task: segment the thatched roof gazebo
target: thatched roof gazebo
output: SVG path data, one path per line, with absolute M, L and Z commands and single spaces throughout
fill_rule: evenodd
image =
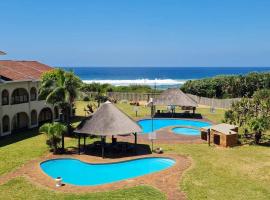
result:
M 169 88 L 163 92 L 156 98 L 153 99 L 152 105 L 155 106 L 161 106 L 159 105 L 166 106 L 179 106 L 183 108 L 189 108 L 193 109 L 193 114 L 195 111 L 196 107 L 198 107 L 198 104 L 192 99 L 187 95 L 179 89 L 175 88 Z
M 113 138 L 115 136 L 124 136 L 133 134 L 135 137 L 135 144 L 137 144 L 137 133 L 143 132 L 142 131 L 141 127 L 133 120 L 120 110 L 113 104 L 108 101 L 101 105 L 101 106 L 93 115 L 90 119 L 85 120 L 74 132 L 78 134 L 80 140 L 80 136 L 83 135 L 84 137 L 88 135 L 95 136 L 100 136 L 105 142 L 105 138 L 109 136 Z M 104 145 L 102 145 L 102 156 L 104 156 Z M 79 142 L 79 150 L 80 148 L 80 141 Z

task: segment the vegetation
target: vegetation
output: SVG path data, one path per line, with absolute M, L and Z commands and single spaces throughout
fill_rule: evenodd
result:
M 255 92 L 252 98 L 243 98 L 239 101 L 233 104 L 231 109 L 225 112 L 225 122 L 236 124 L 241 127 L 244 131 L 245 133 L 249 131 L 250 132 L 255 132 L 255 141 L 257 144 L 259 143 L 263 133 L 264 132 L 269 129 L 270 125 L 270 90 L 265 89 Z
M 128 199 L 133 200 L 139 200 L 152 199 L 165 200 L 165 195 L 159 191 L 149 186 L 139 186 L 128 189 L 124 189 L 106 192 L 89 193 L 79 194 L 64 193 L 56 192 L 39 187 L 32 184 L 24 178 L 18 178 L 9 181 L 9 182 L 1 186 L 0 187 L 0 194 L 3 194 L 5 200 L 23 199 L 34 200 L 38 199 L 41 200 L 49 200 L 53 199 L 66 200 L 98 200 L 96 199 L 109 200 L 114 199 L 120 200 L 124 200 Z
M 147 116 L 149 117 L 151 113 L 150 111 L 150 107 L 142 106 L 138 106 L 138 112 L 136 117 L 136 113 L 134 110 L 134 106 L 129 105 L 128 103 L 123 103 L 119 102 L 115 105 L 119 108 L 124 112 L 134 119 L 139 119 Z M 196 112 L 201 114 L 203 117 L 208 119 L 215 123 L 219 123 L 220 122 L 224 119 L 224 115 L 225 111 L 224 109 L 215 109 L 214 113 L 209 111 L 211 110 L 207 107 L 200 107 L 196 109 Z M 85 112 L 84 109 L 86 109 L 88 104 L 90 104 L 94 106 L 92 107 L 96 107 L 94 102 L 90 101 L 76 101 L 76 105 L 75 103 L 76 109 L 76 114 L 80 116 L 85 116 Z M 165 109 L 165 106 L 158 106 L 157 109 Z M 176 107 L 176 112 L 180 112 L 181 111 L 180 108 Z
M 34 129 L 36 130 L 27 131 L 16 134 L 13 134 L 5 138 L 1 138 L 0 143 L 0 156 L 1 160 L 0 165 L 0 175 L 15 170 L 19 167 L 23 165 L 25 163 L 31 160 L 41 156 L 48 151 L 48 149 L 45 142 L 46 137 L 43 135 L 39 134 L 38 130 Z
M 81 88 L 81 91 L 84 92 L 97 92 L 101 93 L 112 92 L 126 92 L 143 93 L 150 93 L 155 91 L 149 86 L 145 85 L 138 85 L 120 86 L 115 86 L 110 84 L 106 84 L 94 83 L 88 84 L 84 83 Z
M 250 73 L 246 75 L 222 76 L 217 76 L 212 78 L 208 78 L 197 80 L 191 80 L 186 82 L 181 88 L 184 92 L 204 97 L 215 98 L 231 98 L 246 97 L 250 97 L 257 91 L 263 89 L 270 89 L 270 73 Z
M 270 155 L 269 147 L 257 146 L 241 146 L 229 149 L 209 147 L 205 144 L 188 144 L 184 145 L 172 144 L 168 145 L 162 144 L 161 146 L 165 152 L 182 155 L 186 155 L 192 158 L 193 162 L 193 166 L 184 174 L 182 180 L 179 184 L 187 195 L 188 199 L 250 199 L 258 199 L 262 200 L 270 198 L 270 190 L 269 186 L 270 176 L 270 163 L 268 162 Z M 74 199 L 141 199 L 165 199 L 164 194 L 151 187 L 145 186 L 141 186 L 113 191 L 92 193 L 74 194 L 55 192 L 31 183 L 26 179 L 21 178 L 12 179 L 8 182 L 0 186 L 0 195 L 5 197 L 5 199 Z M 46 154 L 48 149 L 45 143 L 46 139 L 45 135 L 41 134 L 36 130 L 31 132 L 24 132 L 16 135 L 12 135 L 0 141 L 0 155 L 1 159 L 0 166 L 0 174 L 6 173 L 17 168 L 30 160 L 31 160 Z M 199 108 L 198 112 L 217 122 L 221 122 L 221 117 L 225 110 L 216 109 L 215 113 L 210 112 L 209 108 Z M 135 117 L 135 113 L 132 105 L 119 103 L 117 106 L 124 110 L 130 116 Z M 84 116 L 83 108 L 88 102 L 76 102 L 77 114 Z M 140 105 L 139 117 L 143 117 L 150 114 L 149 108 Z M 66 141 L 66 147 L 73 147 L 77 145 L 77 140 L 69 137 Z M 93 139 L 87 138 L 87 143 L 91 143 Z
M 56 152 L 57 154 L 60 143 L 62 135 L 66 132 L 67 132 L 67 127 L 64 125 L 58 122 L 55 122 L 51 123 L 47 123 L 41 126 L 39 130 L 39 132 L 44 133 L 47 135 L 47 139 L 46 143 L 51 149 L 55 154 Z
M 41 80 L 41 86 L 39 90 L 39 98 L 42 99 L 46 99 L 47 104 L 58 105 L 61 111 L 61 121 L 65 122 L 67 124 L 68 128 L 68 134 L 70 131 L 71 127 L 70 122 L 70 118 L 71 112 L 74 112 L 73 109 L 75 99 L 77 96 L 78 89 L 81 85 L 81 81 L 79 77 L 75 76 L 73 72 L 67 72 L 63 70 L 59 69 L 54 69 L 43 74 Z M 62 149 L 64 152 L 64 132 L 62 135 Z
M 161 145 L 165 152 L 175 153 L 190 156 L 193 161 L 193 166 L 185 173 L 181 183 L 181 189 L 186 192 L 188 199 L 212 199 L 225 200 L 232 199 L 236 200 L 243 199 L 266 200 L 270 198 L 270 189 L 269 185 L 270 177 L 270 167 L 269 158 L 270 154 L 269 147 L 257 146 L 242 146 L 231 148 L 222 148 L 208 147 L 207 144 L 177 145 L 170 145 Z
M 59 69 L 54 69 L 43 74 L 41 80 L 41 86 L 39 90 L 39 98 L 42 99 L 46 99 L 46 102 L 50 104 L 59 106 L 64 116 L 65 121 L 69 121 L 70 111 L 71 107 L 74 102 L 77 95 L 77 91 L 81 84 L 81 80 L 76 76 L 75 76 L 73 72 L 67 72 L 63 70 Z
M 269 186 L 270 176 L 270 165 L 267 161 L 270 156 L 270 152 L 267 147 L 257 146 L 244 146 L 228 149 L 209 147 L 205 144 L 196 144 L 176 145 L 171 144 L 169 145 L 161 145 L 165 152 L 175 154 L 186 155 L 192 158 L 193 162 L 193 166 L 185 173 L 182 180 L 179 184 L 187 195 L 188 199 L 218 199 L 222 200 L 233 199 L 255 199 L 266 200 L 270 198 L 270 190 Z M 161 199 L 165 199 L 164 195 L 151 187 L 142 186 L 107 192 L 90 193 L 80 194 L 69 194 L 51 191 L 29 183 L 26 179 L 18 178 L 10 181 L 3 185 L 0 185 L 0 194 L 5 194 L 6 199 L 76 199 Z

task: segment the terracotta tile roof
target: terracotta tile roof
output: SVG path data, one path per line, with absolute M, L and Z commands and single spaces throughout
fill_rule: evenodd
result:
M 49 66 L 36 61 L 14 61 L 4 60 L 0 60 L 0 76 L 4 77 L 5 79 L 14 80 L 37 80 L 41 78 L 42 73 L 53 69 L 53 68 Z

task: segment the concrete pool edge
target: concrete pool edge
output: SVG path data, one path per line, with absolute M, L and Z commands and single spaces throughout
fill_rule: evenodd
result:
M 155 154 L 140 156 L 135 156 L 132 158 L 110 159 L 102 160 L 104 159 L 99 159 L 93 156 L 83 155 L 54 155 L 50 154 L 42 158 L 32 161 L 23 167 L 24 171 L 23 175 L 32 183 L 46 188 L 52 190 L 64 192 L 74 193 L 97 192 L 108 191 L 112 190 L 128 188 L 141 185 L 149 185 L 162 191 L 168 196 L 173 195 L 178 197 L 178 199 L 184 199 L 185 196 L 183 192 L 181 192 L 179 188 L 180 178 L 185 170 L 190 167 L 191 163 L 191 159 L 185 156 L 172 154 Z M 85 162 L 105 163 L 109 163 L 113 160 L 120 161 L 125 161 L 143 158 L 147 158 L 148 157 L 154 157 L 167 158 L 175 160 L 175 164 L 169 168 L 153 173 L 142 176 L 135 178 L 124 180 L 117 182 L 103 185 L 95 186 L 78 186 L 67 184 L 65 186 L 58 188 L 55 187 L 55 181 L 45 173 L 44 173 L 40 167 L 40 163 L 45 161 L 49 159 L 68 158 L 73 158 L 78 159 Z M 172 195 L 171 193 L 172 189 L 174 191 Z
M 153 131 L 153 123 L 154 121 L 154 130 L 155 132 L 159 132 L 161 130 L 165 130 L 171 127 L 173 128 L 177 126 L 179 127 L 195 129 L 200 129 L 204 127 L 213 125 L 214 123 L 208 120 L 203 119 L 183 118 L 141 118 L 143 119 L 139 119 L 135 122 L 140 125 L 143 130 L 143 132 L 139 134 L 143 135 L 147 135 Z M 174 123 L 168 122 L 170 121 L 174 121 Z M 151 131 L 151 127 L 152 125 L 152 129 Z M 152 120 L 153 122 L 151 123 Z M 187 135 L 189 134 L 184 134 Z
M 44 173 L 52 179 L 54 180 L 54 178 L 52 177 L 47 173 L 45 171 L 42 167 L 42 163 L 43 164 L 47 162 L 61 160 L 75 160 L 81 162 L 82 164 L 89 165 L 96 165 L 94 166 L 102 165 L 106 165 L 110 166 L 112 164 L 119 164 L 124 163 L 141 160 L 150 159 L 163 159 L 170 160 L 170 162 L 172 162 L 170 166 L 166 166 L 166 168 L 157 171 L 153 171 L 146 174 L 138 175 L 134 177 L 127 178 L 120 180 L 113 181 L 105 183 L 89 185 L 82 185 L 70 183 L 68 183 L 63 180 L 63 183 L 66 184 L 74 186 L 85 187 L 89 187 L 100 186 L 104 185 L 117 183 L 123 181 L 134 180 L 134 179 L 142 177 L 148 175 L 160 172 L 164 170 L 168 169 L 172 167 L 176 164 L 176 160 L 173 158 L 164 156 L 160 156 L 158 153 L 159 156 L 145 156 L 137 158 L 132 159 L 127 159 L 118 161 L 108 162 L 87 162 L 83 160 L 76 158 L 68 157 L 64 157 L 58 158 L 48 159 L 44 161 L 40 162 L 40 167 L 43 172 Z M 79 172 L 77 173 L 81 173 L 83 172 Z

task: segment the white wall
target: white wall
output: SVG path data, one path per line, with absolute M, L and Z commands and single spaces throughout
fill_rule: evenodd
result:
M 28 128 L 33 128 L 38 126 L 38 124 L 32 125 L 31 124 L 31 112 L 32 110 L 36 110 L 37 114 L 37 122 L 40 111 L 44 108 L 49 107 L 52 111 L 53 115 L 53 119 L 55 118 L 54 114 L 54 110 L 52 105 L 48 105 L 44 100 L 42 101 L 38 101 L 37 99 L 34 101 L 30 101 L 30 91 L 32 87 L 35 87 L 37 92 L 38 92 L 39 82 L 37 81 L 12 81 L 10 82 L 0 83 L 0 136 L 3 136 L 11 133 L 12 125 L 12 120 L 13 118 L 17 113 L 24 112 L 28 115 L 29 121 Z M 26 103 L 17 104 L 11 105 L 11 99 L 13 91 L 18 88 L 23 88 L 28 91 L 29 97 L 29 101 Z M 2 120 L 5 115 L 9 116 L 10 122 L 10 131 L 5 133 L 3 133 L 3 129 Z M 2 91 L 6 89 L 9 93 L 9 105 L 2 105 Z

